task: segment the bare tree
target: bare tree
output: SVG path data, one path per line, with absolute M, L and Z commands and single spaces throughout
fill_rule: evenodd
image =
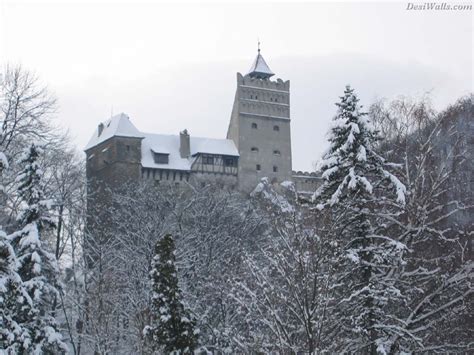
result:
M 267 218 L 271 220 L 269 234 L 266 243 L 260 248 L 246 254 L 245 263 L 245 274 L 236 278 L 236 284 L 233 295 L 238 302 L 249 328 L 248 332 L 239 334 L 238 341 L 243 352 L 256 351 L 294 353 L 317 353 L 327 349 L 331 327 L 330 319 L 332 291 L 334 284 L 334 276 L 329 263 L 334 250 L 329 239 L 316 235 L 316 226 L 308 208 L 297 203 L 293 185 L 287 185 L 289 192 L 284 189 L 277 190 L 264 179 L 253 192 L 254 198 L 264 205 L 262 209 L 266 211 Z
M 469 178 L 472 174 L 472 142 L 470 138 L 473 134 L 471 121 L 473 113 L 472 96 L 460 100 L 457 104 L 438 115 L 434 114 L 432 109 L 421 103 L 399 100 L 387 106 L 382 103 L 377 104 L 377 108 L 371 111 L 373 118 L 383 124 L 390 122 L 386 128 L 399 126 L 396 122 L 404 122 L 401 129 L 389 135 L 394 139 L 388 141 L 384 147 L 396 160 L 403 162 L 403 179 L 407 187 L 407 202 L 403 213 L 397 217 L 387 216 L 388 223 L 392 223 L 392 233 L 399 235 L 398 239 L 406 245 L 409 251 L 406 264 L 399 269 L 390 271 L 390 276 L 396 279 L 402 293 L 408 296 L 405 305 L 393 306 L 394 317 L 397 321 L 396 333 L 391 340 L 391 352 L 406 351 L 426 351 L 431 352 L 466 351 L 472 348 L 472 329 L 464 325 L 472 322 L 472 289 L 473 267 L 471 242 L 472 224 L 468 216 L 473 207 L 472 191 L 469 187 Z

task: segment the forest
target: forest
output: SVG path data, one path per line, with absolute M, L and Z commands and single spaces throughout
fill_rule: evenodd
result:
M 21 66 L 8 66 L 0 74 L 0 173 L 1 181 L 0 250 L 0 354 L 306 354 L 335 353 L 381 354 L 434 353 L 468 353 L 474 351 L 472 217 L 473 202 L 472 175 L 474 120 L 473 94 L 461 98 L 440 112 L 433 108 L 429 95 L 416 98 L 404 96 L 361 104 L 353 87 L 341 88 L 341 97 L 334 97 L 334 116 L 328 129 L 327 151 L 319 159 L 317 169 L 322 185 L 310 195 L 297 193 L 292 182 L 273 184 L 264 177 L 250 195 L 216 184 L 176 186 L 133 181 L 109 192 L 112 199 L 88 216 L 84 155 L 56 119 L 58 102 L 39 78 Z

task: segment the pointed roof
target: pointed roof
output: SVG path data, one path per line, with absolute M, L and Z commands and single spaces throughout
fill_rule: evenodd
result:
M 104 122 L 99 124 L 93 135 L 84 149 L 86 151 L 91 148 L 115 136 L 126 137 L 140 138 L 144 138 L 144 136 L 131 122 L 128 116 L 123 113 L 121 113 L 112 117 L 108 120 Z
M 255 78 L 263 79 L 267 79 L 274 75 L 275 75 L 270 69 L 263 57 L 260 53 L 260 47 L 258 47 L 258 53 L 248 73 L 246 74 L 248 75 Z

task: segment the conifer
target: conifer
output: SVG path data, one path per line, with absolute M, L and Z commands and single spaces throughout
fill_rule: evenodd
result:
M 145 331 L 152 341 L 152 348 L 157 351 L 163 349 L 166 353 L 189 354 L 196 348 L 198 340 L 198 332 L 195 328 L 195 321 L 182 302 L 182 296 L 179 287 L 177 274 L 175 264 L 175 247 L 173 237 L 168 234 L 156 243 L 155 250 L 155 254 L 151 264 L 152 298 L 151 302 L 152 318 L 152 324 L 145 329 Z

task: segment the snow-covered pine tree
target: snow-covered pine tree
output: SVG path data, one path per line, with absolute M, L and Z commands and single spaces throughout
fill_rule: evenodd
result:
M 48 206 L 49 202 L 44 199 L 41 183 L 41 171 L 38 160 L 42 150 L 37 144 L 32 143 L 25 151 L 18 162 L 23 165 L 23 169 L 17 177 L 18 193 L 22 203 L 21 210 L 17 218 L 19 229 L 9 237 L 16 252 L 18 271 L 26 291 L 31 300 L 31 307 L 21 307 L 15 315 L 17 323 L 28 330 L 32 342 L 24 342 L 18 347 L 18 352 L 33 353 L 37 354 L 44 353 L 50 353 L 59 354 L 67 352 L 67 347 L 62 341 L 62 335 L 58 330 L 58 326 L 54 317 L 54 306 L 58 297 L 58 267 L 54 255 L 46 250 L 41 240 L 41 234 L 54 225 L 47 215 Z
M 167 353 L 184 354 L 191 354 L 197 346 L 198 340 L 198 331 L 195 327 L 195 321 L 189 312 L 182 303 L 175 263 L 175 247 L 173 238 L 169 233 L 155 244 L 155 253 L 151 265 L 151 270 L 150 275 L 152 283 L 151 316 L 152 320 L 151 325 L 145 328 L 145 333 L 149 338 L 151 342 L 151 346 L 154 351 L 158 351 L 163 350 Z
M 329 136 L 330 146 L 319 165 L 323 179 L 323 183 L 313 196 L 319 210 L 330 207 L 335 219 L 343 221 L 334 233 L 338 247 L 334 262 L 338 271 L 338 301 L 336 308 L 340 322 L 342 343 L 334 350 L 367 353 L 383 353 L 388 347 L 388 339 L 397 329 L 395 321 L 388 313 L 393 304 L 399 302 L 402 296 L 390 276 L 390 271 L 404 263 L 405 246 L 387 234 L 387 227 L 379 217 L 383 214 L 394 213 L 399 206 L 404 204 L 405 186 L 387 168 L 394 165 L 388 163 L 374 151 L 378 138 L 361 106 L 353 89 L 347 86 L 341 99 Z M 395 189 L 396 198 L 391 198 L 390 189 Z
M 0 349 L 4 349 L 9 354 L 17 353 L 22 346 L 31 342 L 30 334 L 23 326 L 17 322 L 18 317 L 17 315 L 20 310 L 28 310 L 31 306 L 31 299 L 25 290 L 23 283 L 17 271 L 18 264 L 15 252 L 11 244 L 9 239 L 0 225 Z M 4 170 L 8 168 L 8 161 L 4 153 L 0 151 L 0 179 Z M 0 193 L 4 192 L 3 186 L 0 186 Z

